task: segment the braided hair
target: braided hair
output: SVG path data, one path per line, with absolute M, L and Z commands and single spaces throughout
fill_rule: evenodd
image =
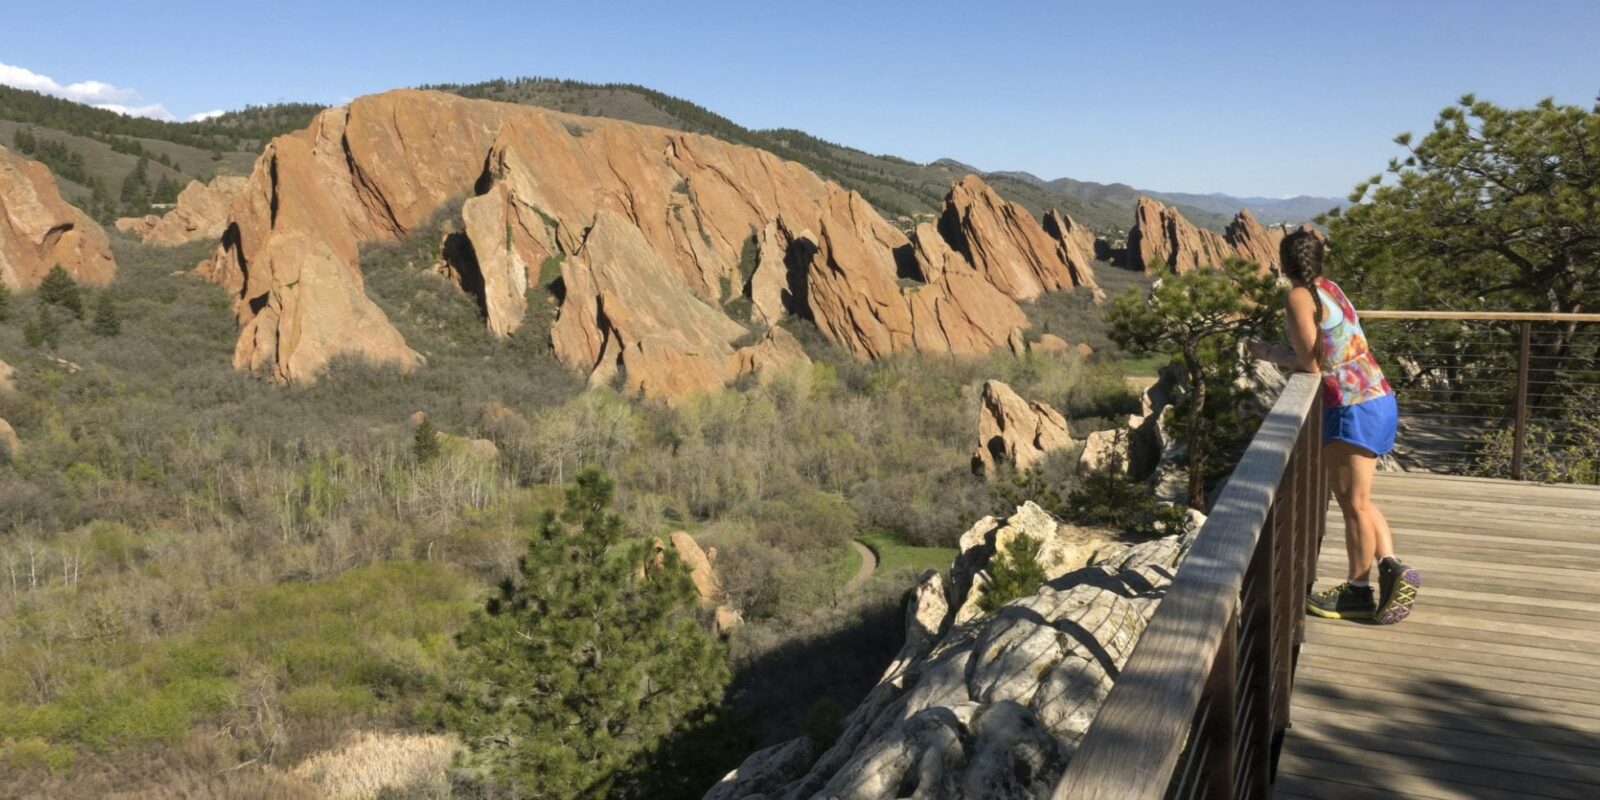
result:
M 1324 315 L 1324 309 L 1315 281 L 1322 276 L 1325 245 L 1317 231 L 1308 227 L 1303 227 L 1286 236 L 1280 244 L 1279 253 L 1283 274 L 1295 283 L 1305 285 L 1310 289 L 1316 307 L 1315 318 L 1319 325 Z

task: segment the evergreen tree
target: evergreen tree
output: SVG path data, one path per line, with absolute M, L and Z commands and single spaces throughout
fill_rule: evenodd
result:
M 83 319 L 83 309 L 81 291 L 76 282 L 66 270 L 58 264 L 53 266 L 41 283 L 38 290 L 38 296 L 41 303 L 59 306 L 67 310 L 77 319 Z
M 451 697 L 446 719 L 462 732 L 472 751 L 467 763 L 486 783 L 523 798 L 658 797 L 649 786 L 653 773 L 646 765 L 690 729 L 705 721 L 729 678 L 723 646 L 694 618 L 695 591 L 674 551 L 653 549 L 648 542 L 626 536 L 621 518 L 611 511 L 613 482 L 597 470 L 588 469 L 567 490 L 565 507 L 559 516 L 547 511 L 530 539 L 517 580 L 509 580 L 457 637 L 464 652 L 465 682 Z
M 415 431 L 412 449 L 415 461 L 419 464 L 424 464 L 434 461 L 441 453 L 441 443 L 436 429 L 429 418 L 424 416 Z
M 12 304 L 12 296 L 9 288 L 5 283 L 0 283 L 0 322 L 9 320 Z
M 94 318 L 91 325 L 91 329 L 94 334 L 104 337 L 113 337 L 121 334 L 121 321 L 111 296 L 107 293 L 102 293 L 97 304 Z
M 1165 273 L 1148 297 L 1142 297 L 1135 288 L 1116 298 L 1107 316 L 1115 342 L 1135 353 L 1159 352 L 1179 357 L 1185 370 L 1186 390 L 1178 405 L 1183 414 L 1180 434 L 1188 452 L 1189 506 L 1206 509 L 1205 488 L 1213 454 L 1219 456 L 1217 431 L 1236 428 L 1237 406 L 1227 402 L 1210 403 L 1211 396 L 1243 372 L 1242 339 L 1266 330 L 1283 305 L 1275 280 L 1247 262 L 1231 260 L 1226 265 L 1174 274 L 1159 264 L 1156 269 Z
M 60 334 L 60 327 L 46 303 L 37 304 L 35 319 L 24 326 L 24 335 L 26 343 L 31 347 L 46 345 L 53 350 L 59 346 Z
M 1038 558 L 1043 544 L 1039 539 L 1025 534 L 1020 534 L 1014 538 L 1004 550 L 997 551 L 988 566 L 989 580 L 978 603 L 983 610 L 992 613 L 1011 601 L 1034 593 L 1048 579 L 1045 570 Z

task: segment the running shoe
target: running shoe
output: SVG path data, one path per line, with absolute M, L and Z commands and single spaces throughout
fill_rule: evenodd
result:
M 1327 590 L 1309 595 L 1306 602 L 1306 609 L 1309 614 L 1325 618 L 1355 620 L 1370 620 L 1374 618 L 1377 607 L 1371 587 L 1356 587 L 1347 581 Z
M 1409 616 L 1422 582 L 1418 571 L 1400 562 L 1397 558 L 1389 557 L 1379 562 L 1379 602 L 1375 620 L 1379 624 L 1387 625 L 1397 623 Z

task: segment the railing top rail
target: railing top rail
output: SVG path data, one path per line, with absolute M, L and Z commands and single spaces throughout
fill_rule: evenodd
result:
M 1238 602 L 1242 582 L 1289 459 L 1320 389 L 1319 377 L 1308 374 L 1293 374 L 1236 468 L 1106 700 L 1098 712 L 1054 793 L 1055 800 L 1162 798 L 1182 752 L 1210 670 Z
M 1381 310 L 1358 310 L 1360 319 L 1369 320 L 1387 319 L 1396 320 L 1445 320 L 1478 321 L 1544 322 L 1571 322 L 1600 323 L 1600 313 L 1511 312 L 1469 312 L 1447 311 Z

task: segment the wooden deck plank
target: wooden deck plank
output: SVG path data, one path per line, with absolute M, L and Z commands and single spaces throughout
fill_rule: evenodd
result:
M 1310 618 L 1293 695 L 1292 727 L 1285 739 L 1276 786 L 1280 798 L 1420 797 L 1425 798 L 1600 798 L 1600 579 L 1600 488 L 1557 486 L 1384 472 L 1375 479 L 1374 497 L 1389 516 L 1401 552 L 1425 577 L 1414 615 L 1395 627 Z M 1317 563 L 1320 587 L 1343 580 L 1342 517 L 1330 507 L 1328 535 Z

